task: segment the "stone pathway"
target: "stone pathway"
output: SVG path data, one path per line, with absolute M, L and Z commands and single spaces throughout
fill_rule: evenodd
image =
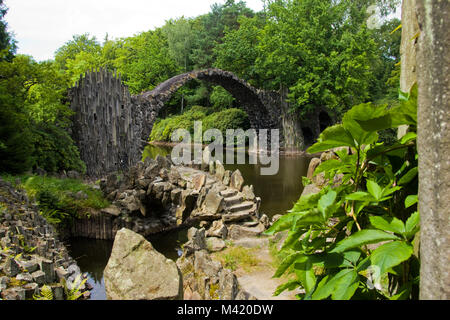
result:
M 286 279 L 274 279 L 273 276 L 276 270 L 275 270 L 273 258 L 269 251 L 269 238 L 265 237 L 259 238 L 246 238 L 234 241 L 234 246 L 239 246 L 252 249 L 252 254 L 260 260 L 259 265 L 253 268 L 250 273 L 240 268 L 236 270 L 235 274 L 242 289 L 259 300 L 297 300 L 295 295 L 301 292 L 300 290 L 290 291 L 286 291 L 276 297 L 273 294 L 279 286 L 286 282 Z

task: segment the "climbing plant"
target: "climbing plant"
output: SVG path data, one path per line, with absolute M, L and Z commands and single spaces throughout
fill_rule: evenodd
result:
M 328 182 L 319 193 L 301 197 L 292 210 L 275 223 L 266 233 L 270 235 L 284 231 L 288 234 L 279 253 L 283 259 L 275 275 L 279 277 L 287 272 L 295 274 L 295 278 L 277 289 L 276 294 L 301 287 L 305 293 L 298 295 L 298 299 L 319 300 L 330 298 L 334 300 L 363 299 L 418 299 L 419 269 L 418 245 L 419 215 L 417 208 L 417 198 L 418 179 L 416 139 L 417 115 L 417 87 L 408 95 L 403 95 L 401 105 L 390 110 L 385 106 L 375 106 L 369 103 L 356 106 L 346 113 L 341 124 L 326 129 L 320 136 L 317 143 L 308 149 L 310 153 L 332 151 L 332 159 L 324 162 L 315 170 L 314 175 L 322 174 Z M 409 134 L 390 145 L 378 142 L 380 130 L 406 125 L 410 125 Z M 305 184 L 311 182 L 306 179 Z

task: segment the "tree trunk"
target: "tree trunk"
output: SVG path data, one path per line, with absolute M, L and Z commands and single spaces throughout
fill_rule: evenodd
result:
M 417 80 L 416 73 L 416 51 L 417 39 L 411 41 L 419 31 L 419 27 L 416 15 L 415 6 L 416 0 L 404 0 L 402 4 L 402 39 L 400 48 L 401 60 L 400 91 L 405 92 L 409 92 L 414 84 Z M 399 139 L 407 133 L 408 126 L 401 126 L 398 130 L 398 137 Z
M 419 161 L 419 208 L 421 216 L 421 235 L 420 250 L 421 264 L 420 299 L 427 300 L 450 300 L 450 227 L 449 223 L 450 197 L 450 159 L 449 155 L 450 145 L 450 109 L 449 102 L 450 94 L 449 71 L 450 59 L 450 19 L 449 12 L 450 2 L 446 0 L 416 0 L 416 9 L 421 32 L 417 48 L 417 75 L 419 92 L 418 101 L 418 139 Z

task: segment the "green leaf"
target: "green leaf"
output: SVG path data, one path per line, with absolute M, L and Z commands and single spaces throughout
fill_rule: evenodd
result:
M 401 235 L 404 235 L 406 231 L 405 232 L 405 227 L 404 223 L 400 220 L 394 217 L 390 217 L 386 216 L 385 217 L 377 216 L 372 216 L 369 218 L 372 226 L 378 229 L 386 231 L 390 231 Z
M 418 203 L 418 195 L 411 195 L 407 197 L 405 201 L 405 207 L 406 209 L 411 207 L 412 206 Z
M 307 293 L 311 292 L 315 287 L 317 279 L 314 273 L 313 264 L 313 259 L 310 258 L 312 257 L 307 257 L 306 261 L 302 259 L 297 261 L 294 266 L 294 269 L 298 279 L 300 280 L 306 292 Z
M 405 242 L 401 241 L 395 241 L 388 243 L 381 246 L 374 251 L 372 253 L 370 257 L 371 264 L 377 266 L 379 269 L 379 276 L 381 276 L 385 273 L 390 269 L 409 259 L 413 253 L 413 247 Z
M 314 175 L 316 175 L 322 172 L 328 172 L 333 170 L 337 170 L 345 166 L 343 162 L 339 160 L 335 159 L 331 159 L 321 163 L 316 169 L 314 173 Z
M 302 178 L 302 185 L 305 187 L 312 184 L 312 180 L 304 176 Z
M 328 193 L 321 197 L 318 203 L 318 208 L 321 213 L 322 213 L 324 220 L 327 220 L 329 217 L 329 209 L 335 201 L 337 196 L 337 193 L 332 190 L 328 192 Z
M 354 270 L 350 269 L 345 269 L 340 271 L 340 272 L 333 276 L 325 277 L 319 284 L 316 290 L 312 296 L 312 300 L 322 300 L 327 298 L 331 295 L 333 294 L 337 285 L 342 278 L 346 277 L 350 274 L 349 278 L 353 278 L 353 274 Z
M 307 257 L 302 253 L 296 252 L 286 257 L 280 264 L 273 278 L 278 278 L 282 276 L 286 271 L 289 267 L 297 261 L 302 261 L 307 259 Z
M 346 196 L 346 200 L 359 201 L 366 201 L 371 202 L 376 200 L 369 193 L 365 192 L 355 192 Z
M 412 181 L 418 174 L 418 167 L 415 167 L 409 171 L 399 180 L 398 185 L 404 185 Z
M 400 239 L 396 236 L 385 232 L 380 230 L 366 229 L 368 230 L 362 230 L 339 242 L 336 247 L 330 252 L 342 252 L 358 247 L 369 244 L 378 243 L 383 241 L 392 240 L 396 240 Z
M 378 201 L 382 198 L 383 192 L 381 188 L 376 182 L 369 180 L 367 182 L 367 189 L 370 194 Z
M 405 229 L 406 233 L 405 235 L 408 239 L 414 236 L 420 229 L 420 216 L 419 212 L 414 212 L 409 218 L 406 222 Z
M 403 136 L 400 142 L 401 144 L 405 144 L 411 141 L 411 140 L 415 140 L 417 138 L 417 134 L 414 132 L 409 132 L 404 136 Z
M 321 253 L 314 256 L 314 264 L 321 266 L 327 269 L 350 267 L 351 268 L 355 266 L 357 262 L 361 255 L 361 252 L 357 250 L 351 250 L 353 251 L 348 251 L 341 253 Z
M 263 234 L 270 235 L 274 235 L 275 233 L 283 231 L 289 229 L 293 226 L 295 222 L 298 218 L 298 214 L 296 213 L 290 213 L 283 216 L 277 221 L 267 230 Z
M 355 270 L 351 270 L 351 271 L 347 273 L 338 280 L 336 282 L 335 289 L 332 294 L 332 300 L 349 300 L 353 296 L 359 285 L 359 275 Z
M 310 147 L 307 151 L 309 153 L 314 153 L 326 151 L 335 148 L 344 146 L 355 147 L 355 143 L 353 138 L 351 134 L 341 125 L 336 125 L 326 129 L 320 135 L 317 143 Z
M 274 296 L 278 296 L 282 293 L 287 290 L 291 291 L 294 290 L 300 286 L 302 284 L 297 280 L 291 280 L 286 283 L 281 285 L 278 287 L 273 295 Z

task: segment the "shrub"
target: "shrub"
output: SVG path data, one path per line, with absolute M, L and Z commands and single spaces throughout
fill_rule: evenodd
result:
M 245 130 L 249 128 L 250 125 L 247 114 L 242 110 L 233 108 L 209 114 L 207 108 L 199 106 L 195 106 L 183 114 L 157 121 L 153 127 L 150 137 L 150 141 L 171 141 L 172 134 L 178 129 L 183 129 L 188 130 L 192 135 L 194 132 L 194 121 L 203 121 L 203 132 L 209 129 L 219 129 L 225 137 L 226 129 L 236 129 L 241 128 Z
M 365 299 L 418 299 L 419 280 L 418 234 L 420 227 L 420 217 L 417 206 L 418 178 L 416 137 L 417 121 L 417 86 L 409 99 L 396 108 L 366 104 L 356 106 L 346 113 L 342 123 L 326 129 L 308 152 L 313 153 L 331 150 L 336 158 L 325 161 L 316 168 L 314 175 L 323 174 L 328 182 L 319 193 L 302 196 L 290 211 L 276 222 L 265 234 L 271 235 L 286 230 L 288 234 L 280 253 L 285 256 L 274 276 L 279 277 L 288 272 L 294 273 L 296 278 L 278 288 L 275 294 L 301 287 L 306 291 L 299 298 L 309 300 L 321 300 L 330 298 L 334 300 Z M 386 145 L 379 141 L 379 131 L 402 125 L 410 125 L 409 133 L 392 145 Z M 341 183 L 334 184 L 335 175 L 340 175 Z

